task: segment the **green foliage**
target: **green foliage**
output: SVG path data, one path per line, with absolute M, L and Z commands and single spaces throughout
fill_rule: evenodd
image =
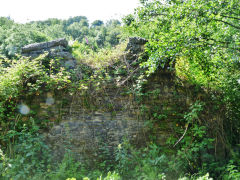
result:
M 68 19 L 63 21 L 63 25 L 66 27 L 74 23 L 76 23 L 85 22 L 81 24 L 86 24 L 84 25 L 88 26 L 88 21 L 87 17 L 83 16 L 74 16 L 76 17 L 71 17 Z
M 24 101 L 26 100 L 26 97 L 32 97 L 41 94 L 45 92 L 52 91 L 52 89 L 64 90 L 68 86 L 70 82 L 70 74 L 62 68 L 58 68 L 57 63 L 52 60 L 50 62 L 42 57 L 32 60 L 22 58 L 18 60 L 2 60 L 0 63 L 0 123 L 1 127 L 0 132 L 0 139 L 12 131 L 10 130 L 18 131 L 18 128 L 22 128 L 23 124 L 27 124 L 31 126 L 31 118 L 34 118 L 34 114 Z M 21 121 L 25 115 L 29 121 L 25 122 Z M 50 69 L 44 68 L 43 61 L 50 67 Z M 45 122 L 38 122 L 38 125 L 45 126 Z M 24 112 L 20 112 L 22 107 Z M 1 139 L 0 141 L 1 145 L 3 143 Z
M 190 112 L 184 115 L 184 119 L 176 124 L 175 131 L 180 134 L 181 139 L 173 137 L 169 141 L 177 150 L 176 162 L 172 164 L 175 169 L 182 168 L 185 172 L 196 173 L 203 175 L 209 172 L 211 176 L 217 178 L 222 177 L 222 173 L 227 166 L 227 159 L 222 161 L 217 161 L 213 155 L 212 151 L 213 139 L 213 134 L 222 128 L 220 136 L 229 154 L 228 158 L 235 158 L 233 149 L 239 149 L 239 111 L 240 107 L 239 90 L 239 73 L 239 39 L 240 35 L 239 18 L 240 11 L 237 7 L 240 2 L 239 0 L 221 1 L 212 0 L 208 1 L 192 0 L 181 1 L 176 0 L 164 1 L 156 0 L 152 1 L 148 0 L 141 1 L 142 6 L 137 9 L 134 14 L 129 15 L 123 19 L 125 25 L 124 29 L 126 34 L 133 36 L 138 36 L 146 38 L 148 42 L 145 47 L 148 58 L 142 63 L 142 67 L 147 68 L 146 74 L 149 75 L 158 71 L 165 70 L 169 70 L 176 74 L 182 84 L 186 82 L 202 89 L 211 96 L 209 101 L 206 106 L 214 106 L 210 111 L 210 115 L 218 114 L 223 120 L 223 122 L 218 121 L 215 125 L 206 118 L 205 121 L 201 115 L 203 104 L 194 104 Z M 157 112 L 154 115 L 154 119 L 161 119 L 162 115 Z M 219 110 L 214 112 L 214 108 Z
M 88 19 L 83 16 L 74 17 L 67 20 L 52 19 L 24 24 L 17 24 L 9 18 L 0 18 L 0 138 L 0 142 L 3 147 L 0 151 L 0 179 L 66 179 L 70 180 L 79 179 L 97 179 L 114 180 L 123 179 L 200 179 L 240 179 L 240 173 L 239 154 L 235 152 L 239 150 L 240 116 L 240 100 L 239 41 L 240 37 L 239 16 L 239 0 L 219 1 L 215 0 L 204 1 L 198 0 L 170 0 L 166 1 L 154 0 L 140 0 L 141 6 L 136 11 L 123 19 L 125 34 L 121 32 L 120 21 L 112 20 L 105 24 L 100 20 L 96 20 L 89 26 Z M 190 108 L 188 112 L 174 114 L 176 127 L 172 127 L 172 135 L 167 141 L 168 146 L 162 147 L 154 136 L 149 138 L 153 141 L 141 148 L 136 148 L 126 140 L 113 150 L 103 145 L 100 149 L 98 159 L 94 160 L 94 166 L 76 160 L 73 154 L 67 151 L 63 159 L 56 163 L 51 157 L 51 152 L 39 134 L 39 130 L 36 124 L 41 127 L 44 122 L 39 122 L 31 110 L 26 114 L 19 114 L 19 105 L 27 106 L 23 98 L 30 98 L 52 89 L 65 90 L 70 83 L 70 74 L 58 66 L 58 61 L 41 58 L 32 60 L 19 58 L 16 54 L 21 52 L 21 47 L 30 43 L 45 41 L 66 36 L 72 43 L 71 50 L 78 62 L 83 73 L 79 81 L 72 85 L 74 91 L 80 91 L 83 107 L 91 110 L 95 110 L 90 100 L 105 93 L 108 82 L 116 82 L 119 86 L 130 78 L 135 84 L 127 90 L 135 95 L 143 116 L 152 111 L 143 103 L 144 97 L 152 96 L 157 99 L 160 89 L 155 89 L 150 92 L 144 92 L 144 86 L 147 81 L 146 77 L 160 70 L 173 70 L 181 82 L 187 82 L 194 85 L 210 95 L 211 99 L 205 102 L 196 101 Z M 135 65 L 141 64 L 142 70 L 135 74 L 129 68 L 123 53 L 126 47 L 125 43 L 119 44 L 121 37 L 138 36 L 146 38 L 148 42 L 145 47 L 145 53 Z M 162 107 L 156 107 L 146 123 L 154 131 L 155 123 L 165 121 L 170 118 L 168 113 L 163 112 Z M 214 145 L 215 141 L 213 137 L 215 132 L 219 132 L 226 148 L 227 159 L 223 160 L 214 155 Z M 213 108 L 217 109 L 223 121 L 212 125 L 205 113 L 216 113 Z M 106 105 L 106 109 L 114 114 L 114 104 L 111 102 Z M 121 83 L 121 78 L 126 75 L 130 76 Z M 7 60 L 1 57 L 7 57 L 18 60 Z M 27 121 L 23 121 L 23 117 L 27 117 Z M 117 61 L 125 63 L 118 65 Z
M 53 89 L 57 89 L 61 90 L 66 88 L 70 82 L 70 78 L 69 73 L 62 68 L 58 68 L 57 61 L 47 59 L 43 57 L 39 57 L 38 59 L 28 60 L 30 59 L 21 58 L 17 60 L 11 60 L 3 59 L 0 63 L 0 118 L 0 144 L 3 145 L 5 155 L 1 150 L 1 160 L 0 164 L 1 172 L 0 176 L 4 179 L 21 179 L 38 176 L 43 176 L 42 172 L 46 171 L 47 164 L 49 164 L 50 158 L 50 151 L 43 141 L 42 137 L 38 133 L 39 128 L 35 125 L 37 124 L 43 126 L 45 122 L 39 122 L 34 116 L 34 112 L 26 105 L 24 101 L 26 97 L 32 97 Z M 27 121 L 22 119 L 25 115 L 27 117 Z M 49 67 L 49 69 L 44 66 L 43 63 Z M 25 108 L 22 113 L 21 108 Z
M 79 40 L 82 41 L 89 33 L 89 31 L 88 26 L 84 26 L 80 23 L 74 22 L 73 24 L 69 25 L 66 29 L 66 33 L 70 36 L 75 40 Z
M 115 167 L 123 178 L 124 179 L 153 179 L 151 180 L 158 179 L 165 179 L 165 175 L 167 167 L 167 157 L 163 154 L 161 154 L 161 148 L 159 147 L 155 144 L 151 144 L 147 147 L 140 150 L 137 150 L 126 141 L 124 141 L 122 145 L 121 143 L 116 151 L 116 153 L 115 158 L 117 163 Z
M 61 38 L 66 37 L 68 37 L 67 32 L 68 34 L 68 31 L 64 31 L 64 26 L 61 24 L 55 24 L 53 25 L 44 27 L 43 30 L 44 34 L 47 35 L 49 40 Z M 32 26 L 34 26 L 33 24 Z
M 177 153 L 174 155 L 176 159 L 171 162 L 170 163 L 174 170 L 175 168 L 175 173 L 178 174 L 178 169 L 181 169 L 183 172 L 193 174 L 197 173 L 203 175 L 208 172 L 213 175 L 218 176 L 223 169 L 217 169 L 215 166 L 219 165 L 217 161 L 214 160 L 215 158 L 211 152 L 213 149 L 213 145 L 214 139 L 209 136 L 207 124 L 204 127 L 201 117 L 201 113 L 203 110 L 204 104 L 197 101 L 190 108 L 190 112 L 186 113 L 183 120 L 177 122 L 175 130 L 176 132 L 181 133 L 181 136 L 176 139 L 175 137 L 168 138 L 168 143 L 173 146 L 177 148 Z M 185 174 L 179 174 L 183 176 Z
M 22 47 L 27 44 L 46 41 L 49 39 L 47 35 L 41 32 L 37 29 L 34 27 L 28 25 L 14 24 L 10 26 L 11 27 L 4 25 L 5 26 L 0 26 L 0 44 L 1 42 L 0 50 L 0 54 L 4 55 L 7 57 L 13 57 L 17 53 L 19 54 L 21 51 L 21 47 Z
M 103 48 L 117 45 L 119 43 L 121 31 L 120 22 L 116 20 L 110 20 L 106 25 L 100 20 L 94 21 L 92 25 L 93 26 L 89 27 L 88 19 L 84 16 L 76 16 L 66 20 L 54 19 L 54 18 L 43 21 L 35 21 L 25 24 L 18 24 L 9 18 L 1 17 L 0 22 L 0 55 L 10 58 L 15 58 L 16 54 L 21 53 L 21 48 L 25 45 L 33 43 L 42 42 L 59 38 L 66 38 L 70 40 L 76 40 L 84 44 L 88 44 L 90 48 L 96 50 L 99 48 Z
M 0 173 L 1 171 L 0 178 L 3 179 L 23 179 L 39 175 L 46 171 L 47 167 L 46 165 L 50 162 L 50 157 L 51 157 L 49 148 L 43 143 L 43 137 L 38 134 L 38 128 L 34 125 L 30 130 L 25 126 L 19 131 L 12 130 L 8 132 L 5 136 L 0 138 L 5 142 L 9 142 L 8 147 L 7 156 L 3 154 L 2 149 L 0 156 L 1 156 L 0 163 Z
M 240 178 L 240 171 L 239 167 L 235 166 L 231 161 L 227 166 L 227 169 L 226 169 L 228 173 L 224 175 L 224 179 L 227 179 L 236 180 Z
M 94 27 L 100 26 L 104 25 L 104 22 L 100 20 L 96 20 L 92 22 L 91 26 Z
M 126 47 L 126 42 L 123 42 L 115 47 L 111 48 L 100 49 L 100 50 L 96 52 L 92 49 L 90 45 L 85 45 L 87 44 L 80 43 L 77 41 L 75 41 L 71 48 L 72 48 L 72 52 L 73 56 L 77 59 L 79 64 L 82 63 L 86 64 L 94 68 L 101 68 L 106 67 L 115 63 L 122 59 L 123 59 L 124 53 L 124 51 Z
M 47 145 L 45 144 L 44 139 L 38 132 L 39 128 L 33 124 L 30 130 L 25 125 L 20 132 L 18 131 L 9 131 L 7 135 L 3 137 L 3 141 L 11 142 L 11 144 L 8 144 L 8 150 L 5 150 L 6 154 L 0 149 L 0 178 L 4 180 L 11 179 L 37 179 L 35 180 L 43 179 L 60 180 L 64 180 L 70 177 L 74 177 L 78 179 L 81 179 L 87 175 L 88 175 L 84 166 L 75 160 L 71 152 L 67 152 L 61 162 L 56 163 L 52 157 L 52 153 Z M 99 175 L 99 174 L 95 175 L 95 180 Z
M 226 131 L 229 143 L 230 145 L 231 143 L 233 147 L 240 143 L 238 139 L 240 132 L 240 124 L 239 120 L 240 114 L 240 85 L 239 81 L 240 77 L 240 73 L 236 72 L 237 73 L 234 73 L 230 76 L 226 77 L 222 87 L 223 91 L 223 93 L 222 97 L 220 97 L 219 101 L 223 103 L 226 107 L 226 113 L 225 111 L 227 121 L 225 125 L 228 130 L 229 131 Z
M 211 178 L 209 178 L 209 173 L 206 174 L 206 175 L 199 177 L 193 176 L 189 178 L 187 177 L 179 178 L 179 180 L 192 180 L 190 179 L 194 180 L 196 179 L 197 180 L 214 180 Z
M 118 173 L 112 172 L 114 173 L 108 172 L 107 176 L 104 178 L 103 179 L 100 175 L 99 179 L 98 177 L 97 180 L 120 180 L 121 179 Z
M 0 89 L 0 95 L 1 103 L 8 100 L 19 96 L 27 90 L 30 95 L 38 90 L 44 85 L 47 91 L 48 90 L 59 84 L 59 88 L 64 87 L 69 81 L 69 77 L 65 71 L 64 73 L 64 69 L 60 69 L 55 75 L 52 71 L 54 68 L 52 64 L 50 64 L 51 70 L 47 70 L 42 64 L 42 59 L 36 59 L 32 60 L 26 59 L 22 59 L 18 60 L 14 60 L 10 62 L 9 66 L 5 68 L 1 66 Z
M 237 18 L 237 14 L 239 14 L 239 10 L 235 8 L 240 2 L 237 0 L 233 0 L 222 3 L 222 2 L 213 0 L 209 1 L 200 1 L 188 0 L 183 2 L 172 0 L 165 2 L 156 0 L 154 1 L 145 1 L 141 3 L 145 6 L 137 8 L 136 13 L 125 18 L 126 30 L 131 34 L 147 38 L 149 42 L 146 47 L 149 57 L 148 61 L 142 64 L 149 68 L 149 73 L 153 73 L 158 67 L 168 67 L 170 63 L 175 63 L 177 59 L 182 57 L 187 58 L 188 62 L 197 64 L 204 73 L 207 78 L 216 71 L 215 67 L 221 66 L 222 63 L 228 63 L 238 59 L 239 51 L 239 18 Z
M 64 180 L 68 178 L 69 177 L 73 177 L 77 179 L 82 179 L 86 173 L 86 170 L 81 165 L 79 162 L 75 161 L 73 155 L 70 153 L 66 153 L 64 157 L 60 163 L 59 163 L 57 167 L 50 170 L 49 171 L 47 175 L 47 179 L 56 180 L 60 180 L 60 179 Z
M 3 63 L 1 63 L 0 92 L 1 103 L 2 102 L 9 100 L 13 98 L 16 98 L 21 95 L 24 91 L 30 94 L 30 95 L 41 89 L 44 85 L 46 90 L 50 90 L 54 87 L 58 86 L 59 89 L 64 88 L 69 82 L 69 74 L 61 67 L 57 72 L 53 72 L 55 68 L 53 62 L 55 61 L 50 61 L 49 65 L 51 69 L 46 69 L 42 64 L 42 59 L 41 58 L 32 60 L 27 59 L 23 59 L 10 61 L 9 67 L 3 67 Z

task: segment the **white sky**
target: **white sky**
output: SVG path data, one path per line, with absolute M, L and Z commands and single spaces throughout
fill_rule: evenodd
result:
M 23 23 L 28 21 L 39 20 L 44 20 L 49 18 L 53 18 L 66 19 L 70 17 L 79 16 L 86 16 L 90 22 L 94 21 L 94 20 L 98 19 L 106 21 L 107 20 L 116 18 L 120 18 L 124 15 L 134 12 L 134 8 L 136 8 L 139 4 L 139 0 L 0 0 L 0 16 L 9 16 L 17 22 Z

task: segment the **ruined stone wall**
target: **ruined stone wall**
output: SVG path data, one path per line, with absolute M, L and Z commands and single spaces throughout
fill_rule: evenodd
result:
M 99 90 L 93 89 L 84 93 L 81 91 L 71 95 L 63 92 L 52 91 L 35 97 L 27 102 L 30 108 L 36 112 L 38 119 L 42 122 L 46 122 L 48 129 L 41 133 L 45 135 L 45 140 L 53 151 L 56 158 L 61 158 L 67 149 L 71 150 L 80 158 L 97 159 L 103 146 L 112 151 L 126 139 L 137 146 L 144 146 L 149 140 L 149 135 L 157 138 L 158 142 L 161 146 L 167 146 L 166 142 L 168 138 L 177 134 L 173 131 L 177 123 L 189 109 L 190 105 L 203 97 L 199 91 L 195 91 L 195 87 L 190 85 L 178 83 L 178 80 L 173 71 L 165 69 L 159 71 L 147 78 L 147 83 L 143 87 L 143 94 L 142 101 L 137 101 L 137 97 L 130 93 L 125 93 L 129 90 L 124 83 L 108 82 L 108 84 L 102 85 Z M 58 48 L 66 50 L 66 44 L 65 40 L 60 40 L 56 42 L 37 44 L 23 48 L 23 52 L 30 56 L 46 50 L 51 54 L 51 50 Z M 137 61 L 138 55 L 143 49 L 144 44 L 146 40 L 139 38 L 131 38 L 127 47 L 128 54 L 126 56 L 126 60 L 130 62 Z M 214 121 L 214 117 L 206 116 Z M 39 46 L 44 47 L 42 50 Z M 121 78 L 126 79 L 126 77 Z
M 157 137 L 160 144 L 165 147 L 167 138 L 171 136 L 172 130 L 175 125 L 174 118 L 178 118 L 176 112 L 182 113 L 186 110 L 190 102 L 185 92 L 175 85 L 174 75 L 170 72 L 161 72 L 149 78 L 149 82 L 145 87 L 145 91 L 155 91 L 159 92 L 146 97 L 142 103 L 137 103 L 135 97 L 131 94 L 126 94 L 124 88 L 109 85 L 107 90 L 102 93 L 96 95 L 90 94 L 81 94 L 80 92 L 72 95 L 51 92 L 36 98 L 32 101 L 30 106 L 35 108 L 38 113 L 37 117 L 43 120 L 50 120 L 52 124 L 48 131 L 43 132 L 46 138 L 46 141 L 54 152 L 55 157 L 61 157 L 64 153 L 67 147 L 77 154 L 79 158 L 88 157 L 92 157 L 96 158 L 99 150 L 103 145 L 112 150 L 124 141 L 124 139 L 128 139 L 132 143 L 139 147 L 144 145 L 149 141 L 148 137 L 149 133 Z M 167 118 L 160 121 L 154 128 L 154 133 L 152 127 L 147 126 L 148 118 L 156 111 L 160 114 L 167 114 Z M 142 106 L 144 105 L 147 111 L 143 111 Z M 154 110 L 157 106 L 158 110 Z
M 151 93 L 144 97 L 141 103 L 137 102 L 133 94 L 126 94 L 126 87 L 117 87 L 113 82 L 101 87 L 101 91 L 96 94 L 97 90 L 87 91 L 87 93 L 77 92 L 72 95 L 66 93 L 53 91 L 36 97 L 28 102 L 29 107 L 37 112 L 37 116 L 40 121 L 46 122 L 49 129 L 43 132 L 47 143 L 49 144 L 56 157 L 61 157 L 65 152 L 66 148 L 72 150 L 79 158 L 90 157 L 94 157 L 98 156 L 98 151 L 103 145 L 107 147 L 111 150 L 115 148 L 126 139 L 137 146 L 141 146 L 147 143 L 149 133 L 157 137 L 162 146 L 166 145 L 166 141 L 171 135 L 174 124 L 174 118 L 178 118 L 176 112 L 182 113 L 189 106 L 190 102 L 186 88 L 180 88 L 175 84 L 176 78 L 172 71 L 163 70 L 149 77 L 148 82 L 144 87 L 145 94 Z M 55 42 L 51 42 L 36 44 L 23 48 L 23 52 L 30 56 L 36 54 L 40 54 L 46 50 L 50 53 L 55 47 L 63 48 L 67 48 L 66 41 L 62 39 Z M 132 38 L 129 42 L 127 49 L 129 53 L 126 60 L 136 60 L 138 53 L 143 50 L 143 47 L 147 40 L 136 38 Z M 153 113 L 166 114 L 167 118 L 163 119 L 152 127 L 147 126 L 147 121 L 151 118 Z M 129 55 L 134 59 L 128 58 Z M 47 121 L 50 121 L 51 127 Z
M 27 45 L 22 48 L 22 55 L 27 57 L 34 58 L 38 57 L 41 55 L 45 54 L 46 58 L 53 59 L 57 59 L 60 61 L 61 65 L 68 69 L 74 69 L 76 65 L 76 60 L 68 50 L 68 43 L 66 39 L 65 38 L 62 38 L 47 42 L 37 43 Z
M 37 97 L 30 102 L 28 104 L 31 109 L 37 112 L 38 119 L 42 121 L 49 120 L 51 125 L 47 123 L 50 128 L 43 132 L 47 143 L 54 152 L 54 156 L 61 157 L 64 155 L 66 148 L 72 150 L 80 158 L 95 156 L 97 156 L 99 150 L 103 145 L 112 150 L 116 148 L 126 139 L 128 140 L 137 146 L 141 146 L 145 144 L 147 140 L 147 133 L 148 129 L 145 125 L 145 120 L 140 117 L 138 107 L 131 96 L 127 95 L 121 95 L 123 91 L 121 89 L 116 92 L 116 88 L 112 87 L 104 94 L 95 98 L 90 97 L 88 98 L 84 93 L 83 95 L 77 93 L 73 95 L 63 94 L 54 94 L 54 92 L 50 92 L 46 94 Z

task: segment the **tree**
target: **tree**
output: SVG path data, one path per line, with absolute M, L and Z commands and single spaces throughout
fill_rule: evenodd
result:
M 12 20 L 8 17 L 0 17 L 0 27 L 4 29 L 9 28 L 14 24 L 14 21 Z
M 65 37 L 67 36 L 65 32 L 64 33 L 64 28 L 62 24 L 53 24 L 55 25 L 46 26 L 43 31 L 50 39 L 55 39 Z
M 94 27 L 100 26 L 104 25 L 103 21 L 99 20 L 96 20 L 92 22 L 91 26 Z
M 114 27 L 122 25 L 121 24 L 121 22 L 120 21 L 115 19 L 110 19 L 112 20 L 107 21 L 106 26 Z
M 127 16 L 124 20 L 126 30 L 132 35 L 137 35 L 148 39 L 149 41 L 147 48 L 149 59 L 144 65 L 149 68 L 149 73 L 154 72 L 157 68 L 167 66 L 165 65 L 174 64 L 179 57 L 187 57 L 189 61 L 198 63 L 200 68 L 204 71 L 204 74 L 209 75 L 215 69 L 211 69 L 212 65 L 218 62 L 229 62 L 233 60 L 233 57 L 239 56 L 240 50 L 239 44 L 240 34 L 240 17 L 239 19 L 240 9 L 238 8 L 240 1 L 236 0 L 223 1 L 213 0 L 204 1 L 200 0 L 174 0 L 162 1 L 158 0 L 152 1 L 144 0 L 142 2 L 143 6 L 138 8 L 135 14 Z
M 8 57 L 16 56 L 15 55 L 16 53 L 20 53 L 21 51 L 21 47 L 22 47 L 27 44 L 46 41 L 48 40 L 48 37 L 43 33 L 34 28 L 30 25 L 15 24 L 10 28 L 5 30 L 0 28 L 0 40 L 1 44 L 0 49 L 0 53 Z
M 66 27 L 76 22 L 78 22 L 78 23 L 82 21 L 83 20 L 88 21 L 87 18 L 88 17 L 82 16 L 77 16 L 75 17 L 71 17 L 68 19 L 63 21 L 63 25 Z
M 72 38 L 76 40 L 77 39 L 81 41 L 88 33 L 88 28 L 86 26 L 82 26 L 81 21 L 80 23 L 76 22 L 67 27 L 66 31 L 68 35 L 72 37 Z

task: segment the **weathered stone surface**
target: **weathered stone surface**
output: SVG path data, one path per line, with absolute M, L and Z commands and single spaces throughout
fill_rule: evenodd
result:
M 126 56 L 127 60 L 133 61 L 131 60 L 136 60 L 139 56 L 144 50 L 144 46 L 148 41 L 146 39 L 139 37 L 132 37 L 128 39 L 130 40 L 129 41 L 126 48 L 127 53 Z
M 63 66 L 68 69 L 74 69 L 76 66 L 76 61 L 75 59 L 69 51 L 67 50 L 68 44 L 67 40 L 64 38 L 60 38 L 62 39 L 59 39 L 47 42 L 31 44 L 23 47 L 22 50 L 22 55 L 25 56 L 33 58 L 35 58 L 43 54 L 45 54 L 47 58 L 59 59 L 60 61 L 61 66 Z
M 56 159 L 61 159 L 65 153 L 66 147 L 74 152 L 77 158 L 82 159 L 94 157 L 98 156 L 102 145 L 105 144 L 109 150 L 117 148 L 119 144 L 123 142 L 125 138 L 131 140 L 129 141 L 138 146 L 144 145 L 147 141 L 146 135 L 148 131 L 143 118 L 140 119 L 138 107 L 134 106 L 133 98 L 128 95 L 122 95 L 122 89 L 117 90 L 114 86 L 109 86 L 102 95 L 97 96 L 94 98 L 87 99 L 86 95 L 77 94 L 71 95 L 61 94 L 57 95 L 52 92 L 40 95 L 29 103 L 25 103 L 29 105 L 29 108 L 37 112 L 38 119 L 42 121 L 49 120 L 52 122 L 52 127 L 48 124 L 49 129 L 44 135 L 47 143 L 53 151 L 53 154 Z M 92 106 L 94 106 L 93 110 L 86 109 L 86 106 L 85 101 Z
M 66 120 L 62 122 L 58 125 L 53 127 L 47 135 L 46 137 L 48 142 L 51 146 L 54 151 L 56 156 L 61 157 L 65 147 L 64 145 L 70 144 L 70 149 L 74 152 L 79 155 L 85 155 L 91 156 L 98 153 L 99 148 L 101 147 L 103 143 L 112 149 L 116 148 L 119 144 L 123 142 L 124 138 L 127 138 L 131 140 L 136 144 L 143 144 L 146 140 L 143 135 L 144 133 L 144 121 L 139 121 L 135 118 L 128 116 L 128 114 L 120 113 L 113 115 L 109 112 L 105 113 L 96 112 L 91 114 L 78 116 L 78 117 L 69 116 Z
M 130 37 L 129 40 L 129 46 L 138 45 L 143 45 L 147 43 L 148 41 L 146 39 L 139 37 Z
M 37 51 L 45 49 L 49 49 L 53 47 L 61 46 L 65 48 L 68 46 L 68 43 L 66 39 L 64 38 L 59 38 L 61 39 L 57 39 L 52 41 L 40 43 L 36 43 L 27 45 L 22 48 L 22 53 L 28 53 L 33 51 Z
M 135 101 L 134 96 L 126 94 L 124 90 L 111 84 L 105 87 L 99 94 L 89 91 L 89 94 L 85 94 L 63 95 L 65 94 L 56 95 L 52 93 L 45 94 L 33 101 L 29 107 L 32 109 L 33 105 L 38 103 L 38 118 L 43 121 L 47 119 L 53 122 L 51 128 L 45 134 L 46 141 L 50 146 L 53 151 L 56 158 L 61 158 L 64 154 L 66 147 L 76 153 L 77 157 L 81 158 L 94 157 L 98 156 L 99 150 L 103 143 L 110 149 L 117 148 L 118 144 L 122 143 L 125 137 L 138 146 L 146 145 L 148 139 L 148 134 L 153 128 L 149 129 L 145 124 L 149 120 L 145 114 L 152 114 L 156 112 L 168 115 L 167 119 L 159 121 L 157 125 L 154 124 L 154 130 L 151 135 L 158 137 L 159 144 L 165 147 L 167 138 L 171 136 L 171 133 L 174 126 L 175 111 L 180 109 L 179 105 L 184 108 L 186 100 L 186 96 L 177 93 L 178 97 L 173 94 L 178 90 L 174 84 L 174 79 L 172 73 L 163 72 L 151 77 L 149 80 L 150 83 L 145 86 L 145 90 L 154 90 L 151 95 L 144 99 L 144 106 L 138 105 Z M 141 107 L 146 107 L 143 114 Z M 95 108 L 91 109 L 92 105 Z M 49 102 L 49 97 L 51 101 Z

